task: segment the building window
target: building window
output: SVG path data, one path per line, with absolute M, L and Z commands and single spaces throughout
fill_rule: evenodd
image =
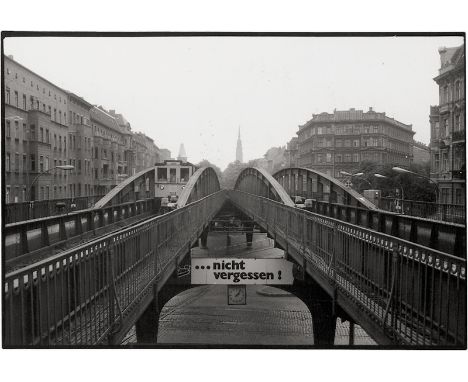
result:
M 26 110 L 27 108 L 27 104 L 26 95 L 23 94 L 23 109 Z
M 45 171 L 48 171 L 49 169 L 49 157 L 46 157 L 45 160 Z
M 50 117 L 51 115 L 51 107 L 49 104 L 48 109 L 48 113 Z
M 15 126 L 15 139 L 18 139 L 19 141 L 19 135 L 20 137 L 19 130 L 19 122 L 15 120 L 14 122 Z
M 54 107 L 54 121 L 57 121 L 57 111 Z
M 353 139 L 353 147 L 359 147 L 359 140 L 355 139 L 354 141 Z
M 448 171 L 449 169 L 448 156 L 448 152 L 447 154 L 446 152 L 442 154 L 443 162 L 443 171 Z
M 15 98 L 15 102 L 14 104 L 18 109 L 19 105 L 19 96 L 17 91 L 14 92 Z
M 439 154 L 434 154 L 434 172 L 438 172 L 439 171 L 440 161 Z
M 39 159 L 39 171 L 42 173 L 44 170 L 44 157 L 41 155 Z
M 449 203 L 449 189 L 447 188 L 442 188 L 441 191 L 441 203 L 445 204 Z
M 449 123 L 448 119 L 446 119 L 444 120 L 444 124 L 445 136 L 448 137 L 449 135 Z
M 345 142 L 345 147 L 351 147 L 351 141 L 348 139 L 346 139 Z
M 5 201 L 6 203 L 10 203 L 10 198 L 11 188 L 8 184 L 6 187 Z
M 344 162 L 351 162 L 351 154 L 345 154 L 344 157 Z
M 6 153 L 6 158 L 5 169 L 8 173 L 11 169 L 10 158 L 10 153 Z
M 35 125 L 33 124 L 31 125 L 30 126 L 30 140 L 34 140 L 36 139 L 35 130 Z
M 460 115 L 456 115 L 455 118 L 455 130 L 457 131 L 461 130 L 460 119 L 461 121 Z
M 461 188 L 457 188 L 455 191 L 455 204 L 464 204 L 463 201 L 463 193 Z
M 40 142 L 44 142 L 44 131 L 43 127 L 40 127 Z
M 20 171 L 20 160 L 19 153 L 15 153 L 15 171 L 18 172 Z
M 331 153 L 327 153 L 326 156 L 326 162 L 330 163 L 332 159 L 332 155 Z
M 6 87 L 6 98 L 5 103 L 10 104 L 10 88 L 8 87 Z
M 336 154 L 335 157 L 335 162 L 337 163 L 341 163 L 342 161 L 342 155 L 340 154 Z
M 35 167 L 35 154 L 31 154 L 30 156 L 31 160 L 31 165 L 30 167 L 32 172 L 35 172 L 36 168 Z
M 27 170 L 27 158 L 26 154 L 23 154 L 23 171 L 26 172 Z
M 439 123 L 440 122 L 435 122 L 434 129 L 434 135 L 436 139 L 438 139 L 440 134 L 439 133 L 440 128 Z
M 6 120 L 6 130 L 5 135 L 7 138 L 11 138 L 11 125 L 10 120 Z

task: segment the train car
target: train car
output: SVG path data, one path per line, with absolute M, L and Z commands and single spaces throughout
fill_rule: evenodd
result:
M 181 160 L 165 160 L 164 163 L 155 163 L 155 198 L 159 198 L 161 201 L 161 210 L 164 212 L 175 208 L 179 197 L 182 191 L 189 180 L 189 179 L 198 168 L 190 162 L 185 162 Z

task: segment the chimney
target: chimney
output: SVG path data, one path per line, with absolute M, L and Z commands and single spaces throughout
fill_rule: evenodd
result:
M 373 107 L 369 107 L 369 112 L 373 112 Z

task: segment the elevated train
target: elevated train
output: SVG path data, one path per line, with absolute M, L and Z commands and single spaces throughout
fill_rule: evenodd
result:
M 155 163 L 155 198 L 160 199 L 161 201 L 161 210 L 164 212 L 176 208 L 176 204 L 181 193 L 192 175 L 197 171 L 198 167 L 189 162 L 187 162 L 180 160 L 170 160 L 166 160 L 162 163 Z

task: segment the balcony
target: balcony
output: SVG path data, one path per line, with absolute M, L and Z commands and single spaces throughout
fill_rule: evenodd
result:
M 444 113 L 449 112 L 450 108 L 450 105 L 447 103 L 444 104 L 439 106 L 439 114 L 443 114 Z
M 460 141 L 465 141 L 465 132 L 464 130 L 460 130 L 458 131 L 454 131 L 452 135 L 452 140 L 453 142 Z

